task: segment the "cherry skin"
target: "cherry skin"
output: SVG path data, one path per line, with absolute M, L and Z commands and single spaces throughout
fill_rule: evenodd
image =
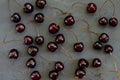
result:
M 80 69 L 84 69 L 88 67 L 89 66 L 89 62 L 85 59 L 83 58 L 78 61 L 78 65 Z
M 56 24 L 56 23 L 52 23 L 50 24 L 48 29 L 51 34 L 55 34 L 59 32 L 60 28 L 59 25 Z
M 32 80 L 40 80 L 41 78 L 41 76 L 39 72 L 37 71 L 33 71 L 30 76 Z
M 12 22 L 17 23 L 21 21 L 21 17 L 19 13 L 13 13 L 10 19 L 11 19 Z
M 25 3 L 24 6 L 23 11 L 26 13 L 32 13 L 34 9 L 33 5 L 30 3 Z
M 11 49 L 9 52 L 8 57 L 11 59 L 17 59 L 19 57 L 19 53 L 17 49 Z
M 105 53 L 109 54 L 113 52 L 113 47 L 110 45 L 105 45 L 104 50 Z
M 26 66 L 29 68 L 34 68 L 36 66 L 36 62 L 34 58 L 29 58 L 31 59 L 28 59 L 27 63 L 26 61 Z
M 90 13 L 95 13 L 97 11 L 97 7 L 95 3 L 89 3 L 87 6 L 87 12 Z
M 105 26 L 108 24 L 108 19 L 105 17 L 103 17 L 99 19 L 98 22 L 100 25 Z
M 103 48 L 103 44 L 99 41 L 97 41 L 93 44 L 93 48 L 97 50 L 101 50 Z
M 27 36 L 24 37 L 24 44 L 27 45 L 31 45 L 33 42 L 33 38 L 32 37 L 27 35 Z
M 82 52 L 84 49 L 84 44 L 81 42 L 77 43 L 75 43 L 73 47 L 74 51 L 78 52 Z
M 65 42 L 65 38 L 63 34 L 58 34 L 55 39 L 55 42 L 58 44 L 63 44 Z
M 69 16 L 66 16 L 64 20 L 64 24 L 68 26 L 71 26 L 75 24 L 75 20 L 73 16 L 71 15 L 67 15 Z
M 34 46 L 29 46 L 27 50 L 27 52 L 29 55 L 33 57 L 36 56 L 39 50 L 38 47 Z
M 16 28 L 16 31 L 20 33 L 24 32 L 25 28 L 25 25 L 21 23 L 19 23 L 18 25 L 17 23 L 15 30 Z
M 34 20 L 36 23 L 43 23 L 44 21 L 44 14 L 42 13 L 37 13 L 36 15 L 35 13 Z
M 109 19 L 109 25 L 113 27 L 116 27 L 118 25 L 118 21 L 117 18 L 113 17 Z
M 45 0 L 36 0 L 35 4 L 37 8 L 42 9 L 44 8 L 47 3 L 47 1 Z
M 36 36 L 35 39 L 35 43 L 38 45 L 42 45 L 44 42 L 44 37 L 42 36 Z
M 57 79 L 59 75 L 59 73 L 57 71 L 53 70 L 49 72 L 49 78 L 52 80 L 57 80 Z
M 100 59 L 98 58 L 94 58 L 92 64 L 92 66 L 96 68 L 101 67 L 102 63 Z
M 86 73 L 86 71 L 82 69 L 77 69 L 76 68 L 75 75 L 78 79 L 83 79 L 81 78 L 85 77 Z
M 47 45 L 48 50 L 52 52 L 54 52 L 58 49 L 58 45 L 54 42 L 49 42 Z
M 109 37 L 108 34 L 104 33 L 102 33 L 99 37 L 99 41 L 103 43 L 107 43 L 109 41 Z
M 64 69 L 64 65 L 61 61 L 57 61 L 55 64 L 55 70 L 58 72 L 62 71 Z

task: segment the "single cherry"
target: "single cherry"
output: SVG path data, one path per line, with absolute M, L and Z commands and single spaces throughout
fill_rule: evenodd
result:
M 71 15 L 69 15 L 65 17 L 64 21 L 65 25 L 70 26 L 74 25 L 75 24 L 75 20 L 73 16 Z
M 60 28 L 59 25 L 56 24 L 56 23 L 52 23 L 50 24 L 48 29 L 51 34 L 57 34 L 55 33 L 59 32 Z
M 103 44 L 99 41 L 97 41 L 93 44 L 93 48 L 97 50 L 101 50 L 103 48 Z
M 109 54 L 113 52 L 113 47 L 110 45 L 105 45 L 104 50 L 105 53 Z
M 41 78 L 41 76 L 39 72 L 37 71 L 33 71 L 30 76 L 32 80 L 40 80 Z
M 53 70 L 49 72 L 49 78 L 52 80 L 57 80 L 57 79 L 59 75 L 59 73 L 57 71 Z
M 42 45 L 44 42 L 44 37 L 42 36 L 36 36 L 35 39 L 35 43 L 38 45 Z
M 113 17 L 109 19 L 109 25 L 113 27 L 116 27 L 118 25 L 118 21 L 117 18 Z
M 10 19 L 11 19 L 12 22 L 17 23 L 21 21 L 21 17 L 19 13 L 13 13 Z
M 58 49 L 58 45 L 54 42 L 49 42 L 47 45 L 48 50 L 52 52 L 54 52 Z
M 83 79 L 81 78 L 85 77 L 86 73 L 86 71 L 82 69 L 77 69 L 76 68 L 75 75 L 78 79 Z
M 58 72 L 62 71 L 64 69 L 64 65 L 61 61 L 57 61 L 55 64 L 55 70 Z
M 34 58 L 29 58 L 31 59 L 28 59 L 27 63 L 26 61 L 26 66 L 29 68 L 34 68 L 36 66 L 36 62 Z
M 58 44 L 63 44 L 65 42 L 65 38 L 63 34 L 58 34 L 55 39 L 55 42 Z
M 32 13 L 34 9 L 33 5 L 30 3 L 25 3 L 24 6 L 23 11 L 26 13 Z
M 11 49 L 9 52 L 8 57 L 11 59 L 17 59 L 19 57 L 19 53 L 17 49 Z
M 92 64 L 92 66 L 96 68 L 101 67 L 102 63 L 100 59 L 98 58 L 94 58 Z
M 108 19 L 105 17 L 103 17 L 99 19 L 98 22 L 100 25 L 105 26 L 108 24 Z
M 44 21 L 44 14 L 42 13 L 37 13 L 36 15 L 35 13 L 34 20 L 35 22 L 39 23 L 43 23 Z
M 35 4 L 37 8 L 42 9 L 44 8 L 47 3 L 47 1 L 45 0 L 36 0 Z
M 83 58 L 78 61 L 78 65 L 80 69 L 84 69 L 88 67 L 89 66 L 89 62 L 85 59 Z
M 84 49 L 84 44 L 81 42 L 77 43 L 75 43 L 73 47 L 73 49 L 77 52 L 82 52 Z
M 95 3 L 88 3 L 87 8 L 87 12 L 90 13 L 95 13 L 97 11 L 97 7 Z
M 27 35 L 27 36 L 24 37 L 24 44 L 27 45 L 31 45 L 33 42 L 33 38 L 32 37 Z
M 103 43 L 107 43 L 109 41 L 109 37 L 108 34 L 104 33 L 102 33 L 99 37 L 99 41 Z
M 38 47 L 34 46 L 29 46 L 27 50 L 27 52 L 29 55 L 33 57 L 36 56 L 39 50 Z
M 17 23 L 15 30 L 16 28 L 16 31 L 20 33 L 24 32 L 25 28 L 25 25 L 21 23 L 19 23 L 18 25 Z

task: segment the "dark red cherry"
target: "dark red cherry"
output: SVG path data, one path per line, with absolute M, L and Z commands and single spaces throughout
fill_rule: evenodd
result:
M 109 54 L 113 52 L 113 47 L 110 45 L 105 45 L 104 50 L 105 53 Z
M 58 34 L 55 39 L 55 42 L 58 44 L 63 44 L 65 42 L 65 38 L 63 34 Z
M 84 69 L 88 67 L 89 66 L 89 62 L 85 59 L 83 58 L 78 61 L 78 65 L 80 69 Z
M 29 55 L 33 57 L 36 56 L 39 50 L 38 47 L 34 46 L 29 46 L 27 50 L 27 52 Z
M 44 21 L 44 14 L 42 13 L 37 13 L 36 15 L 35 13 L 34 20 L 35 22 L 39 23 L 43 23 Z
M 49 72 L 49 78 L 52 80 L 57 80 L 57 79 L 59 75 L 57 71 L 53 70 Z
M 42 45 L 44 42 L 44 37 L 42 36 L 36 36 L 35 39 L 35 43 L 38 45 Z
M 32 80 L 40 80 L 41 78 L 41 76 L 39 72 L 37 71 L 33 71 L 30 76 Z
M 54 42 L 49 42 L 47 45 L 48 50 L 52 52 L 54 52 L 58 49 L 58 45 Z
M 10 19 L 11 19 L 12 22 L 17 23 L 21 21 L 21 17 L 19 13 L 13 13 Z
M 102 33 L 99 37 L 99 41 L 103 43 L 107 43 L 109 41 L 109 37 L 108 34 L 104 33 Z
M 24 32 L 25 28 L 25 25 L 21 23 L 19 23 L 18 25 L 17 23 L 15 30 L 16 28 L 16 31 L 20 33 Z
M 46 0 L 36 0 L 35 4 L 37 8 L 38 7 L 39 9 L 43 9 L 45 6 L 47 2 Z
M 75 43 L 73 47 L 73 49 L 77 52 L 82 52 L 84 49 L 84 44 L 81 42 L 77 43 Z
M 25 3 L 24 6 L 23 11 L 26 13 L 32 13 L 34 9 L 33 5 L 30 3 Z
M 11 59 L 17 59 L 19 57 L 19 53 L 17 49 L 11 49 L 9 52 L 8 57 Z
M 31 59 L 28 59 L 27 63 L 26 61 L 26 66 L 29 68 L 34 68 L 36 66 L 36 62 L 34 58 L 29 58 Z
M 27 35 L 27 36 L 24 37 L 24 44 L 27 45 L 31 45 L 33 42 L 33 38 L 32 37 Z
M 57 61 L 55 64 L 55 70 L 58 72 L 62 71 L 64 69 L 64 65 L 61 61 Z
M 90 13 L 95 13 L 97 11 L 97 7 L 95 3 L 89 3 L 87 6 L 87 12 Z
M 86 71 L 82 69 L 78 69 L 75 71 L 75 76 L 79 79 L 83 79 L 81 78 L 85 77 L 86 73 Z
M 93 44 L 93 48 L 97 50 L 101 50 L 103 48 L 103 44 L 99 41 L 97 41 Z
M 109 25 L 115 27 L 118 25 L 118 21 L 117 18 L 113 17 L 109 19 Z
M 74 25 L 75 24 L 75 20 L 73 16 L 71 15 L 69 15 L 65 17 L 64 21 L 65 25 L 70 26 Z
M 98 22 L 100 25 L 105 26 L 108 24 L 108 19 L 105 17 L 103 17 L 99 19 Z
M 50 24 L 48 29 L 51 34 L 57 34 L 55 33 L 59 32 L 60 28 L 59 25 L 56 24 L 56 23 L 52 23 Z
M 100 59 L 98 58 L 94 58 L 92 64 L 92 66 L 96 68 L 101 67 L 102 63 Z

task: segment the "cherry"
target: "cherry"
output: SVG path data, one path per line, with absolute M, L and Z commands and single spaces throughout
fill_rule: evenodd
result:
M 29 55 L 33 57 L 36 56 L 39 50 L 38 47 L 34 46 L 29 46 L 27 50 L 27 52 Z
M 23 11 L 26 13 L 32 13 L 34 9 L 33 5 L 30 3 L 25 3 L 24 6 Z
M 36 36 L 35 39 L 35 43 L 38 45 L 42 45 L 44 42 L 44 37 L 42 36 Z
M 81 42 L 77 42 L 79 43 L 75 43 L 73 47 L 76 52 L 82 52 L 84 49 L 84 44 Z
M 105 26 L 108 24 L 108 19 L 105 17 L 103 17 L 99 19 L 98 22 L 100 25 Z
M 99 37 L 99 41 L 103 43 L 107 43 L 109 41 L 109 37 L 108 34 L 104 33 L 102 33 Z
M 50 24 L 48 29 L 51 34 L 56 34 L 60 29 L 59 25 L 56 24 L 56 23 L 52 23 Z
M 33 38 L 32 37 L 27 35 L 27 36 L 24 37 L 24 44 L 27 45 L 31 45 L 33 42 Z
M 65 38 L 63 34 L 58 34 L 55 39 L 55 42 L 58 44 L 63 44 L 65 42 Z
M 62 62 L 58 61 L 55 63 L 55 70 L 58 72 L 62 71 L 64 68 L 64 64 Z
M 20 23 L 18 24 L 17 24 L 15 29 L 16 29 L 17 32 L 22 33 L 25 29 L 25 25 L 21 23 Z
M 36 0 L 35 4 L 37 8 L 42 9 L 44 8 L 47 3 L 47 1 L 45 0 Z
M 65 25 L 70 26 L 74 25 L 75 24 L 75 20 L 73 16 L 71 15 L 69 15 L 65 17 L 64 21 Z
M 43 23 L 44 21 L 44 14 L 42 13 L 37 13 L 36 15 L 35 13 L 34 20 L 35 22 L 39 23 Z
M 12 22 L 17 23 L 21 21 L 21 17 L 19 13 L 13 13 L 10 19 L 11 19 Z
M 97 11 L 97 7 L 95 3 L 89 3 L 87 6 L 87 12 L 90 13 L 95 13 Z
M 41 78 L 41 76 L 39 72 L 37 71 L 33 71 L 30 76 L 32 80 L 40 80 Z
M 80 79 L 83 79 L 81 78 L 85 77 L 86 73 L 86 71 L 82 69 L 76 69 L 75 74 L 76 77 Z
M 109 54 L 113 52 L 113 47 L 110 45 L 105 45 L 104 50 L 105 53 Z
M 28 59 L 27 63 L 26 61 L 26 66 L 29 68 L 34 68 L 36 66 L 36 62 L 34 58 L 29 58 L 31 59 Z
M 54 52 L 58 49 L 58 45 L 54 42 L 49 42 L 47 45 L 48 50 L 52 52 Z
M 53 80 L 57 80 L 57 79 L 59 75 L 57 71 L 53 70 L 49 72 L 49 78 Z
M 93 48 L 97 50 L 101 50 L 103 48 L 103 44 L 99 41 L 97 41 L 93 44 Z
M 113 27 L 116 27 L 118 25 L 118 21 L 117 18 L 113 17 L 109 19 L 109 25 Z
M 101 67 L 102 63 L 100 59 L 98 58 L 94 58 L 92 64 L 92 66 L 96 68 Z
M 17 59 L 19 57 L 19 53 L 17 49 L 11 49 L 9 52 L 8 57 L 11 59 Z
M 83 58 L 78 61 L 78 65 L 80 69 L 84 69 L 88 67 L 89 66 L 89 62 L 85 59 Z

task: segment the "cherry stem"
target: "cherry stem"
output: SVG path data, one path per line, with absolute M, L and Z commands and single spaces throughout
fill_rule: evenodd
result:
M 85 4 L 87 3 L 79 2 L 73 2 L 72 7 L 72 8 L 77 4 L 87 5 Z

